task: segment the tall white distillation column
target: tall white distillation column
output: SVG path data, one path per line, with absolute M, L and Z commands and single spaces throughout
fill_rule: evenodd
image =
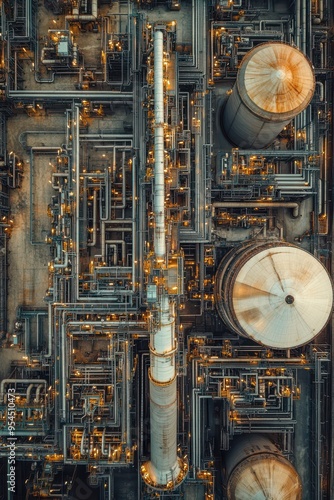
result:
M 158 319 L 156 323 L 156 327 L 150 336 L 150 367 L 149 371 L 150 403 L 151 460 L 143 465 L 141 469 L 144 481 L 153 488 L 160 490 L 173 489 L 184 479 L 188 467 L 177 454 L 177 382 L 175 362 L 175 355 L 177 347 L 175 336 L 175 318 L 174 303 L 170 300 L 166 289 L 162 284 L 159 288 L 158 298 L 155 307 Z M 153 207 L 155 219 L 154 240 L 155 261 L 162 270 L 166 268 L 165 208 L 164 140 L 164 122 L 163 33 L 155 30 L 154 37 L 154 110 L 155 116 L 154 149 L 155 160 L 154 171 L 154 202 Z
M 154 250 L 156 258 L 159 260 L 165 259 L 166 255 L 165 220 L 165 183 L 164 160 L 164 96 L 163 73 L 163 33 L 160 31 L 155 31 L 154 38 L 154 115 L 155 119 L 154 140 L 154 156 L 155 160 L 154 169 L 154 207 L 153 205 L 155 219 L 154 240 Z

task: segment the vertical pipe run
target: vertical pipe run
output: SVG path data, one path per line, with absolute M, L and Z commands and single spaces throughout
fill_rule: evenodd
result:
M 155 122 L 154 145 L 155 162 L 154 169 L 154 214 L 155 218 L 154 241 L 154 247 L 157 258 L 165 258 L 165 252 L 166 248 L 165 239 L 165 222 L 164 207 L 165 197 L 164 186 L 165 182 L 164 173 L 164 106 L 163 83 L 163 33 L 157 30 L 154 35 L 154 104 Z
M 97 233 L 97 190 L 94 190 L 93 195 L 93 232 L 91 241 L 87 243 L 87 246 L 93 246 L 93 248 L 96 244 L 97 238 L 96 239 Z

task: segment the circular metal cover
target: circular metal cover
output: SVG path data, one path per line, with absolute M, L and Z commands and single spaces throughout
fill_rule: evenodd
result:
M 257 342 L 275 348 L 286 348 L 295 347 L 306 344 L 324 328 L 331 314 L 333 301 L 333 290 L 331 280 L 325 268 L 317 259 L 307 252 L 297 247 L 289 246 L 279 246 L 264 249 L 252 255 L 246 262 L 239 266 L 232 283 L 232 306 L 236 323 L 240 330 Z
M 282 457 L 269 454 L 261 454 L 249 457 L 238 465 L 234 470 L 230 478 L 228 486 L 228 498 L 231 500 L 264 500 L 268 499 L 275 500 L 297 500 L 301 499 L 301 484 L 298 475 L 292 465 Z
M 275 114 L 279 120 L 290 119 L 304 109 L 309 103 L 312 98 L 315 87 L 315 81 L 313 69 L 309 61 L 301 51 L 287 44 L 279 42 L 272 42 L 258 45 L 247 54 L 242 61 L 238 76 L 238 86 L 241 98 L 253 112 L 267 119 L 275 120 Z

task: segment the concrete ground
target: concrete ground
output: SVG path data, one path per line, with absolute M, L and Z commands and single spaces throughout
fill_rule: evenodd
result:
M 8 290 L 8 330 L 12 334 L 18 306 L 39 307 L 46 307 L 44 300 L 45 294 L 48 284 L 48 263 L 50 259 L 50 248 L 45 242 L 45 238 L 50 230 L 50 219 L 47 214 L 47 209 L 54 191 L 51 185 L 52 162 L 56 156 L 56 152 L 45 154 L 41 149 L 47 146 L 59 148 L 64 141 L 65 120 L 63 115 L 52 115 L 28 116 L 24 114 L 19 114 L 8 121 L 9 150 L 13 149 L 24 162 L 22 187 L 11 191 L 10 203 L 14 224 L 11 236 L 8 245 L 9 252 L 8 261 L 9 265 L 8 270 L 9 281 Z M 31 154 L 31 148 L 38 148 Z

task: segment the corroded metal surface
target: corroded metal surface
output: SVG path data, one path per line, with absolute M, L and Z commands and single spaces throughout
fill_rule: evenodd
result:
M 261 148 L 270 144 L 278 134 L 293 118 L 304 110 L 310 102 L 314 93 L 315 81 L 312 67 L 309 61 L 301 51 L 287 44 L 278 42 L 272 42 L 259 45 L 246 54 L 241 63 L 238 73 L 236 82 L 223 112 L 223 128 L 230 141 L 241 148 Z
M 276 244 L 269 243 L 262 245 L 253 244 L 243 247 L 224 259 L 220 268 L 225 275 L 222 279 L 218 270 L 217 286 L 222 289 L 217 293 L 217 305 L 224 321 L 238 333 L 264 345 L 277 348 L 289 348 L 303 345 L 313 339 L 325 326 L 331 314 L 333 301 L 332 283 L 327 271 L 317 259 L 307 252 L 294 246 L 277 242 Z
M 228 476 L 227 495 L 230 500 L 268 499 L 275 500 L 300 500 L 302 497 L 302 485 L 298 474 L 293 466 L 282 454 L 279 449 L 269 438 L 259 435 L 250 436 L 237 438 L 236 442 L 226 456 L 226 467 Z

